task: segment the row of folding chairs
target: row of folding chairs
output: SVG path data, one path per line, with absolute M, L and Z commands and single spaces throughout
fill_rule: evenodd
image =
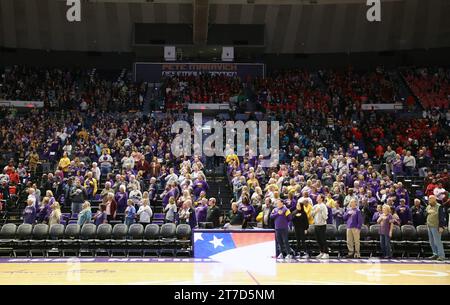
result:
M 77 224 L 69 224 L 65 226 L 61 224 L 54 224 L 50 227 L 46 224 L 22 224 L 18 226 L 9 223 L 2 226 L 0 232 L 0 254 L 16 257 L 24 255 L 30 257 L 38 255 L 49 257 L 50 256 L 144 256 L 159 256 L 169 254 L 173 256 L 191 256 L 191 229 L 189 225 L 185 224 L 176 225 L 172 223 L 167 223 L 160 226 L 156 224 L 148 224 L 144 227 L 140 222 L 128 226 L 121 223 L 113 225 L 109 224 L 101 224 L 97 226 L 91 223 L 81 226 Z
M 416 227 L 409 225 L 394 226 L 393 232 L 391 240 L 391 245 L 393 253 L 396 257 L 424 257 L 432 255 L 428 234 L 428 229 L 426 225 L 420 225 Z M 381 255 L 380 250 L 380 236 L 379 232 L 380 228 L 380 224 L 376 224 L 369 226 L 363 225 L 360 232 L 360 243 L 361 255 L 370 257 Z M 335 255 L 339 257 L 344 255 L 348 252 L 347 248 L 346 235 L 347 228 L 346 224 L 342 224 L 337 229 L 335 225 L 328 224 L 326 230 L 327 241 L 331 255 Z M 306 236 L 306 244 L 309 251 L 314 255 L 319 252 L 315 234 L 315 226 L 310 224 Z M 450 253 L 450 235 L 447 229 L 442 234 L 442 238 L 444 249 L 446 254 Z M 302 250 L 297 248 L 295 232 L 292 228 L 289 232 L 289 242 L 292 249 Z

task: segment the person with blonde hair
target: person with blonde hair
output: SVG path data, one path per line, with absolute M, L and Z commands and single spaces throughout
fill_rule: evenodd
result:
M 85 224 L 86 223 L 90 223 L 91 221 L 92 215 L 90 202 L 89 201 L 85 201 L 82 205 L 82 210 L 79 214 L 77 223 L 81 226 Z
M 391 258 L 391 245 L 390 241 L 391 241 L 394 224 L 394 219 L 391 213 L 391 207 L 385 203 L 382 207 L 382 214 L 378 217 L 377 223 L 380 224 L 379 235 L 380 233 L 380 245 L 382 254 L 382 258 Z
M 63 157 L 59 160 L 58 167 L 59 168 L 65 173 L 67 173 L 69 169 L 69 167 L 71 163 L 70 158 L 69 160 L 67 152 L 64 152 L 63 155 Z
M 151 217 L 153 216 L 153 212 L 149 204 L 149 199 L 147 198 L 145 199 L 143 199 L 142 204 L 139 208 L 136 214 L 138 215 L 139 219 L 139 223 L 143 224 L 145 227 L 145 225 L 150 223 L 151 221 Z
M 165 211 L 165 222 L 168 223 L 173 223 L 175 222 L 175 218 L 177 211 L 177 207 L 175 197 L 171 196 L 168 201 L 168 203 L 165 207 L 163 211 L 164 213 Z
M 51 207 L 52 211 L 50 215 L 48 224 L 50 228 L 53 224 L 58 224 L 60 223 L 61 213 L 60 206 L 59 202 L 57 202 L 55 201 L 52 205 Z
M 135 222 L 136 212 L 136 208 L 135 210 L 134 204 L 132 199 L 128 199 L 127 202 L 127 206 L 125 210 L 125 218 L 124 223 L 128 226 L 129 226 Z

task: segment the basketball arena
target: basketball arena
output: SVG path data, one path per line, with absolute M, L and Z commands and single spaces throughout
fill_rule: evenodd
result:
M 450 0 L 37 0 L 0 0 L 0 285 L 12 285 L 260 285 L 450 285 L 450 177 L 448 172 L 450 156 Z M 252 290 L 252 297 L 271 298 L 270 291 Z M 192 298 L 187 290 L 179 292 L 175 299 Z

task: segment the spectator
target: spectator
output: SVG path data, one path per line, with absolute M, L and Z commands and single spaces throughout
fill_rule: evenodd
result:
M 87 172 L 85 181 L 84 182 L 84 187 L 86 191 L 87 195 L 87 198 L 90 200 L 94 199 L 95 196 L 97 192 L 97 180 L 93 177 L 93 173 L 90 171 L 88 172 Z
M 287 260 L 292 257 L 290 253 L 290 248 L 288 238 L 288 224 L 292 216 L 290 210 L 285 206 L 281 200 L 277 200 L 276 203 L 277 207 L 273 209 L 270 217 L 274 220 L 274 224 L 276 233 L 277 253 L 277 258 L 282 260 L 285 256 Z
M 85 200 L 87 198 L 87 194 L 86 190 L 81 184 L 80 180 L 76 178 L 75 182 L 75 186 L 72 189 L 72 190 L 70 194 L 70 198 L 72 203 L 71 209 L 72 213 L 79 213 L 81 210 L 82 204 Z
M 53 224 L 58 224 L 60 223 L 61 213 L 60 206 L 58 202 L 54 202 L 51 207 L 52 211 L 50 215 L 48 224 L 50 228 Z
M 135 222 L 136 214 L 136 209 L 135 209 L 133 201 L 130 199 L 128 199 L 127 202 L 127 206 L 125 210 L 125 220 L 124 222 L 128 227 Z
M 108 222 L 115 219 L 117 214 L 117 207 L 118 205 L 114 197 L 114 193 L 111 192 L 105 197 L 104 202 L 106 208 L 105 209 L 105 214 L 106 212 Z
M 165 222 L 168 223 L 174 223 L 175 221 L 175 217 L 177 212 L 177 208 L 175 200 L 174 196 L 170 197 L 167 205 L 165 206 L 164 211 L 166 213 L 165 216 Z
M 405 171 L 407 176 L 412 176 L 415 170 L 416 166 L 416 161 L 415 157 L 411 155 L 411 151 L 407 150 L 406 155 L 403 160 L 403 163 L 405 167 Z
M 274 225 L 273 220 L 270 216 L 272 212 L 273 208 L 273 206 L 270 198 L 268 197 L 266 198 L 265 199 L 264 204 L 260 213 L 261 215 L 260 221 L 263 228 L 274 228 Z
M 392 215 L 390 206 L 385 204 L 382 208 L 382 214 L 378 217 L 377 223 L 381 225 L 379 230 L 380 234 L 380 242 L 382 257 L 388 259 L 392 257 L 391 250 L 391 246 L 390 242 L 392 235 L 394 224 L 394 220 Z
M 125 185 L 120 185 L 119 190 L 116 194 L 115 196 L 115 200 L 117 203 L 117 212 L 120 213 L 124 213 L 126 208 L 127 208 L 128 196 Z
M 373 214 L 372 219 L 370 223 L 372 226 L 372 224 L 376 224 L 378 220 L 378 219 L 381 215 L 383 213 L 382 210 L 382 206 L 380 203 L 378 206 L 377 204 L 376 212 Z
M 340 206 L 340 202 L 338 201 L 336 201 L 336 205 L 335 206 L 332 210 L 333 218 L 333 222 L 337 228 L 342 224 L 344 223 L 343 214 L 344 216 L 344 209 Z
M 58 167 L 65 173 L 67 173 L 69 169 L 69 167 L 71 163 L 70 158 L 69 160 L 68 155 L 66 151 L 65 153 L 64 151 L 63 156 L 60 160 L 58 164 Z
M 444 196 L 445 198 L 446 191 L 443 187 L 443 185 L 440 181 L 435 189 L 434 187 L 433 194 L 439 202 L 443 202 Z
M 404 199 L 400 199 L 400 204 L 395 210 L 400 220 L 400 226 L 407 224 L 411 224 L 412 220 L 412 215 L 409 206 L 406 205 L 406 200 Z
M 236 228 L 237 229 L 242 228 L 242 227 L 244 220 L 243 212 L 238 209 L 238 205 L 236 202 L 232 202 L 231 206 L 231 210 L 229 211 L 228 218 L 229 223 L 226 227 L 226 229 L 232 229 Z
M 106 223 L 107 223 L 106 205 L 104 204 L 100 204 L 99 208 L 96 214 L 93 216 L 95 225 L 98 226 L 101 224 Z
M 23 213 L 23 223 L 31 224 L 35 224 L 34 223 L 36 219 L 36 209 L 32 200 L 30 199 L 27 200 L 27 205 L 24 210 Z
M 106 149 L 104 149 L 102 154 L 99 159 L 100 168 L 101 172 L 102 175 L 106 175 L 112 171 L 113 158 L 108 154 Z
M 316 235 L 316 239 L 319 245 L 320 253 L 316 258 L 319 259 L 327 259 L 329 258 L 327 242 L 326 241 L 326 228 L 328 216 L 328 210 L 324 202 L 324 198 L 321 194 L 317 196 L 317 204 L 313 206 L 312 213 L 313 218 L 314 216 L 314 226 Z
M 387 147 L 386 153 L 385 151 L 383 158 L 385 159 L 386 169 L 386 171 L 387 175 L 391 176 L 393 172 L 394 168 L 393 164 L 396 158 L 396 154 L 395 152 L 389 144 Z
M 433 256 L 430 257 L 430 259 L 442 261 L 446 260 L 445 259 L 445 255 L 441 238 L 446 225 L 446 217 L 444 207 L 437 202 L 436 197 L 432 195 L 428 199 L 428 205 L 426 208 L 426 222 L 428 229 L 429 242 L 433 252 Z
M 208 199 L 204 198 L 202 198 L 199 203 L 198 207 L 196 207 L 195 211 L 196 215 L 196 218 L 199 224 L 203 222 L 206 222 L 208 206 Z
M 222 217 L 220 211 L 220 210 L 216 205 L 216 199 L 213 197 L 212 196 L 209 200 L 209 206 L 207 212 L 207 217 L 206 221 L 208 222 L 212 222 L 214 228 L 220 227 L 219 226 L 222 221 Z
M 424 225 L 425 223 L 425 209 L 421 204 L 421 203 L 420 199 L 416 199 L 418 198 L 414 199 L 414 205 L 411 209 L 412 219 L 413 225 L 416 227 L 420 225 Z
M 239 211 L 241 211 L 243 216 L 244 220 L 242 224 L 242 228 L 247 228 L 248 226 L 248 224 L 252 219 L 254 217 L 255 211 L 254 207 L 251 205 L 247 196 L 246 195 L 243 199 L 242 197 L 242 202 L 239 207 Z
M 361 211 L 358 209 L 356 200 L 352 199 L 349 204 L 349 207 L 345 213 L 343 217 L 344 221 L 346 221 L 347 227 L 347 233 L 346 237 L 348 250 L 349 252 L 346 258 L 360 258 L 360 236 L 361 228 L 363 224 L 363 219 Z
M 143 224 L 145 226 L 151 222 L 151 219 L 153 215 L 153 212 L 150 206 L 149 205 L 149 201 L 150 200 L 146 199 L 142 201 L 142 205 L 140 206 L 138 212 L 137 210 L 137 214 L 139 217 L 139 223 Z
M 77 223 L 81 226 L 82 226 L 87 223 L 90 223 L 91 221 L 92 215 L 90 202 L 89 201 L 85 201 L 82 205 L 82 209 L 78 216 L 78 220 Z
M 291 216 L 294 227 L 297 243 L 298 257 L 305 258 L 309 258 L 309 256 L 306 241 L 306 237 L 307 231 L 309 227 L 309 216 L 307 211 L 311 209 L 305 210 L 305 202 L 297 202 L 296 209 L 292 212 L 292 216 Z

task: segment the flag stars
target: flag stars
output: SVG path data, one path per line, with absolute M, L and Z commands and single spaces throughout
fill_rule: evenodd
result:
M 214 245 L 214 249 L 215 249 L 219 246 L 224 247 L 223 242 L 222 244 L 223 238 L 217 238 L 214 234 L 213 238 L 214 239 L 208 242 Z
M 202 234 L 203 233 L 195 233 L 194 236 L 194 242 L 196 242 L 198 240 L 204 240 Z

